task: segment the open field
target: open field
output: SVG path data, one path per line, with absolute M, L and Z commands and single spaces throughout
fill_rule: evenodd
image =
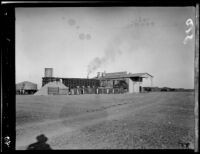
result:
M 35 96 L 31 95 L 23 96 L 22 95 L 16 96 L 16 149 L 21 150 L 26 149 L 26 146 L 36 141 L 35 137 L 43 132 L 49 139 L 48 142 L 53 149 L 180 149 L 184 148 L 178 143 L 189 143 L 191 149 L 194 149 L 194 117 L 193 113 L 194 109 L 194 96 L 193 92 L 155 92 L 153 93 L 123 94 L 82 95 L 60 96 Z

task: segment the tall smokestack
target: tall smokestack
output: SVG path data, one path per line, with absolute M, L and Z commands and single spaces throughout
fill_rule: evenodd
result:
M 100 78 L 100 72 L 97 72 L 97 78 Z
M 106 76 L 106 72 L 105 69 L 103 73 L 102 71 L 102 77 L 105 77 Z
M 89 72 L 87 75 L 87 80 L 89 77 Z

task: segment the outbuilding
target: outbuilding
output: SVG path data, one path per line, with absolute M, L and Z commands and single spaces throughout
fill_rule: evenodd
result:
M 20 95 L 25 94 L 34 94 L 37 90 L 37 84 L 36 84 L 32 82 L 26 81 L 22 81 L 24 82 L 17 83 L 16 86 L 16 94 L 22 94 Z
M 147 80 L 149 86 L 150 84 L 151 88 L 153 84 L 153 76 L 148 73 L 135 73 L 119 72 L 116 72 L 112 73 L 103 73 L 103 75 L 98 77 L 97 75 L 97 77 L 101 82 L 101 86 L 104 87 L 111 87 L 115 88 L 116 86 L 122 88 L 124 92 L 125 91 L 126 91 L 130 93 L 136 93 L 141 92 L 143 91 L 144 81 Z
M 62 82 L 58 81 L 52 81 L 54 82 L 50 82 L 46 84 L 37 91 L 34 95 L 68 95 L 69 89 L 69 88 L 65 86 Z

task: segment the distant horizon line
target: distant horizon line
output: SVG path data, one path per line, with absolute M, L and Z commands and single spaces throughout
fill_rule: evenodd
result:
M 151 86 L 153 87 L 149 86 L 145 86 L 143 87 L 150 88 L 155 88 L 168 89 L 177 89 L 190 90 L 194 90 L 194 88 L 188 88 L 178 87 L 178 88 L 163 86 Z M 29 81 L 25 80 L 27 81 L 22 81 L 14 84 L 16 84 L 16 85 L 20 83 L 26 82 L 30 82 L 36 84 L 37 85 L 39 84 Z M 90 78 L 73 78 L 76 79 L 92 79 Z M 51 81 L 54 82 L 61 82 L 59 81 Z M 59 78 L 59 77 L 58 76 L 58 78 Z

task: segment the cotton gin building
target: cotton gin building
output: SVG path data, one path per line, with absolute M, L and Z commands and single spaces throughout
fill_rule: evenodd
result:
M 101 80 L 100 81 L 100 87 L 104 87 L 112 89 L 118 88 L 116 87 L 120 88 L 120 90 L 130 93 L 135 93 L 142 92 L 145 85 L 152 86 L 153 84 L 153 76 L 148 73 L 131 73 L 123 72 L 105 73 L 106 72 L 100 73 L 100 71 L 97 75 L 97 79 Z M 109 89 L 108 91 L 110 91 Z
M 44 86 L 49 83 L 54 82 L 59 82 L 63 84 L 68 88 L 69 94 L 105 94 L 126 93 L 135 93 L 142 92 L 143 90 L 144 82 L 148 82 L 148 86 L 152 86 L 153 82 L 153 76 L 147 73 L 136 73 L 134 74 L 125 72 L 121 72 L 107 73 L 103 72 L 103 73 L 98 72 L 97 76 L 93 78 L 67 78 L 53 77 L 53 69 L 51 68 L 45 68 L 45 77 L 42 78 L 42 86 Z
M 43 87 L 47 84 L 53 82 L 59 82 L 65 85 L 68 89 L 68 94 L 88 94 L 95 94 L 96 92 L 96 90 L 95 89 L 100 86 L 100 80 L 98 79 L 79 78 L 69 78 L 53 77 L 53 69 L 51 68 L 45 68 L 44 78 L 43 76 L 42 81 L 42 87 Z

